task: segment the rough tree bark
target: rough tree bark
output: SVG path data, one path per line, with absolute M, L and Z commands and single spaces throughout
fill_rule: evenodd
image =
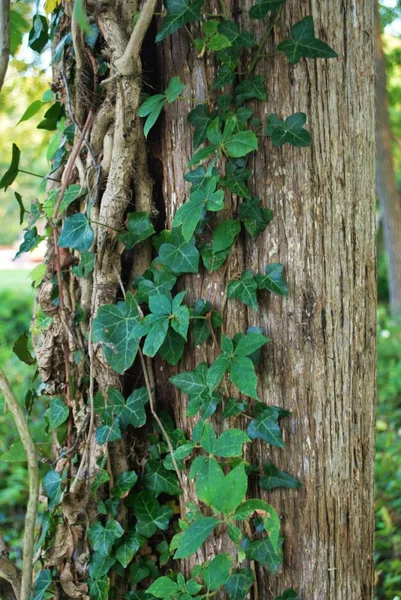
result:
M 383 226 L 385 245 L 388 256 L 388 266 L 391 312 L 393 316 L 400 315 L 401 309 L 401 196 L 397 188 L 392 152 L 392 140 L 388 106 L 386 63 L 381 36 L 378 6 L 376 6 L 375 17 L 375 42 L 376 48 L 375 52 L 376 72 L 376 189 L 382 212 Z
M 315 19 L 318 37 L 328 40 L 340 57 L 331 61 L 305 62 L 291 67 L 283 57 L 261 59 L 257 69 L 265 79 L 269 93 L 268 105 L 256 108 L 262 121 L 273 111 L 283 117 L 300 110 L 308 115 L 313 141 L 311 149 L 274 149 L 269 140 L 260 140 L 260 150 L 251 163 L 253 191 L 276 216 L 255 244 L 241 238 L 226 268 L 209 275 L 199 274 L 179 282 L 188 292 L 188 301 L 204 297 L 223 311 L 223 331 L 230 335 L 258 324 L 273 340 L 263 353 L 259 394 L 263 401 L 293 410 L 285 426 L 286 450 L 267 451 L 253 443 L 252 462 L 261 465 L 267 457 L 303 481 L 302 491 L 285 490 L 269 494 L 269 500 L 284 520 L 285 568 L 276 578 L 258 570 L 259 598 L 264 600 L 290 586 L 299 591 L 301 600 L 368 600 L 372 598 L 373 560 L 373 447 L 375 379 L 375 263 L 373 2 L 352 0 L 286 2 L 274 34 L 277 42 L 288 37 L 290 26 L 311 13 Z M 142 80 L 163 90 L 171 77 L 179 75 L 194 98 L 207 100 L 213 67 L 206 58 L 197 58 L 185 29 L 173 35 L 156 48 L 151 35 L 142 53 L 143 75 L 137 40 L 129 39 L 138 3 L 131 0 L 117 0 L 106 3 L 87 2 L 88 13 L 97 21 L 102 37 L 102 54 L 123 72 L 113 69 L 100 97 L 73 82 L 74 72 L 55 72 L 54 87 L 65 97 L 65 79 L 69 77 L 74 98 L 68 102 L 81 129 L 89 122 L 87 173 L 79 156 L 73 178 L 92 191 L 91 218 L 95 226 L 95 286 L 90 279 L 75 279 L 68 270 L 71 262 L 63 264 L 65 278 L 58 281 L 64 296 L 64 307 L 55 307 L 52 298 L 54 274 L 60 257 L 48 261 L 48 271 L 38 294 L 43 311 L 54 319 L 36 346 L 40 373 L 52 393 L 66 393 L 71 409 L 70 423 L 72 431 L 85 430 L 88 438 L 79 445 L 79 456 L 70 476 L 75 480 L 62 506 L 64 520 L 56 534 L 63 535 L 67 524 L 75 539 L 46 558 L 48 565 L 57 567 L 63 591 L 60 597 L 87 597 L 82 575 L 88 554 L 86 526 L 98 517 L 86 480 L 93 478 L 100 449 L 94 442 L 94 422 L 87 428 L 88 415 L 93 419 L 93 382 L 106 393 L 109 386 L 131 391 L 137 373 L 120 378 L 106 363 L 100 347 L 91 344 L 91 320 L 97 309 L 123 295 L 119 287 L 142 270 L 149 256 L 149 247 L 123 255 L 123 270 L 115 230 L 122 229 L 127 210 L 152 210 L 152 199 L 158 211 L 157 227 L 170 226 L 174 213 L 187 197 L 188 188 L 183 179 L 192 150 L 192 131 L 185 118 L 193 104 L 184 100 L 168 106 L 158 138 L 156 127 L 148 144 L 151 181 L 137 109 Z M 290 291 L 288 301 L 264 296 L 258 314 L 233 301 L 226 302 L 227 282 L 248 267 L 261 274 L 268 262 L 284 263 Z M 157 405 L 175 412 L 177 424 L 189 433 L 193 422 L 185 417 L 186 397 L 178 395 L 166 378 L 178 369 L 155 363 Z M 79 31 L 73 29 L 74 55 L 81 68 L 75 76 L 87 85 L 93 78 L 93 56 L 83 49 Z M 114 478 L 133 464 L 129 444 L 114 442 L 109 457 L 109 468 Z M 248 26 L 248 9 L 255 2 L 228 0 L 224 3 L 231 18 L 261 37 L 264 24 Z M 197 352 L 188 352 L 179 366 L 180 371 L 216 356 L 217 350 L 211 342 Z M 182 567 L 186 569 L 223 550 L 217 537 Z M 78 300 L 89 317 L 75 332 L 72 325 Z M 192 489 L 188 481 L 181 507 L 192 498 Z M 142 3 L 141 18 L 154 5 L 151 0 Z M 117 581 L 117 595 L 122 596 L 126 590 L 125 582 Z M 77 365 L 72 358 L 81 349 L 86 356 Z M 237 200 L 226 198 L 232 204 L 226 213 L 238 211 Z M 61 35 L 70 29 L 69 19 L 63 17 Z M 123 525 L 129 517 L 123 509 L 118 517 Z M 66 458 L 56 464 L 61 473 L 66 463 Z M 76 128 L 75 148 L 82 136 Z M 127 50 L 134 64 L 123 58 Z
M 224 328 L 229 336 L 252 325 L 260 325 L 272 340 L 262 359 L 260 395 L 266 403 L 280 405 L 293 412 L 285 436 L 287 449 L 269 453 L 261 446 L 253 450 L 253 460 L 259 464 L 268 457 L 303 481 L 302 491 L 269 493 L 269 500 L 284 519 L 285 570 L 277 578 L 258 572 L 260 599 L 293 585 L 303 600 L 366 600 L 373 597 L 373 473 L 375 378 L 375 264 L 373 3 L 335 0 L 328 2 L 294 2 L 286 4 L 274 33 L 278 41 L 288 35 L 290 26 L 309 13 L 314 16 L 319 37 L 328 40 L 341 57 L 333 61 L 304 62 L 293 67 L 281 56 L 260 61 L 258 70 L 266 80 L 269 98 L 261 118 L 276 110 L 281 118 L 299 110 L 307 113 L 313 140 L 311 150 L 275 149 L 265 140 L 253 164 L 253 190 L 276 215 L 266 231 L 253 245 L 242 242 L 224 275 L 188 277 L 184 285 L 191 297 L 214 301 L 224 312 Z M 183 177 L 191 152 L 191 129 L 182 116 L 184 103 L 167 108 L 162 140 L 164 198 L 168 224 L 189 191 Z M 246 267 L 262 273 L 266 262 L 283 262 L 289 284 L 289 300 L 265 297 L 257 315 L 236 301 L 225 302 L 226 282 Z M 211 66 L 193 56 L 188 35 L 181 31 L 162 43 L 160 75 L 165 83 L 178 72 L 197 98 L 207 98 Z M 247 27 L 247 12 L 253 1 L 230 4 L 230 17 Z M 192 424 L 185 416 L 185 398 L 177 396 L 175 410 L 178 423 L 188 431 Z M 158 397 L 170 398 L 174 392 L 164 379 L 165 370 L 157 373 Z M 189 566 L 222 550 L 219 538 L 193 559 Z M 192 368 L 206 357 L 198 352 L 186 357 L 185 368 Z

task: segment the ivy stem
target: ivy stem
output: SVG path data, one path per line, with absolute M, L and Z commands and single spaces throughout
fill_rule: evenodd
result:
M 101 223 L 92 219 L 91 218 L 90 223 L 92 223 L 98 225 L 102 227 L 104 227 L 113 231 L 120 233 L 121 230 L 117 229 L 103 223 Z
M 18 172 L 20 172 L 33 176 L 43 179 L 47 178 L 48 180 L 53 181 L 59 183 L 61 183 L 61 180 L 52 178 L 50 177 L 46 177 L 46 175 L 42 175 L 32 172 L 22 169 L 18 168 Z
M 281 13 L 281 6 L 277 11 L 274 17 L 269 25 L 266 30 L 259 44 L 258 49 L 247 71 L 246 78 L 252 73 L 260 59 L 262 55 L 265 46 L 270 35 L 278 20 Z

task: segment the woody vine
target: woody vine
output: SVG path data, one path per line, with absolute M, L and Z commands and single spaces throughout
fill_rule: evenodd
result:
M 188 303 L 182 287 L 187 274 L 226 272 L 238 237 L 257 238 L 275 216 L 252 192 L 251 158 L 262 142 L 301 148 L 312 144 L 304 113 L 269 115 L 263 124 L 254 115 L 254 105 L 267 99 L 266 81 L 255 73 L 260 59 L 282 52 L 293 65 L 306 58 L 335 58 L 337 53 L 315 35 L 312 16 L 293 24 L 290 36 L 271 49 L 272 34 L 286 0 L 260 0 L 249 10 L 249 19 L 266 22 L 265 34 L 259 39 L 232 21 L 222 0 L 205 10 L 203 0 L 167 0 L 161 14 L 154 0 L 145 0 L 139 10 L 135 2 L 73 3 L 47 0 L 47 13 L 35 15 L 29 45 L 39 53 L 52 42 L 54 86 L 26 110 L 21 120 L 33 118 L 45 103 L 51 104 L 38 127 L 54 131 L 46 156 L 50 162 L 46 196 L 27 207 L 18 192 L 14 194 L 28 223 L 18 255 L 33 249 L 46 237 L 49 249 L 45 265 L 34 273 L 37 301 L 31 332 L 53 446 L 53 457 L 41 457 L 48 465 L 39 494 L 45 508 L 39 511 L 36 537 L 26 532 L 23 577 L 16 572 L 7 579 L 17 598 L 29 599 L 34 568 L 33 598 L 105 598 L 197 600 L 225 595 L 230 600 L 242 600 L 251 592 L 257 598 L 256 574 L 258 566 L 275 573 L 283 562 L 279 515 L 265 500 L 247 497 L 250 479 L 264 492 L 277 488 L 299 488 L 299 481 L 270 462 L 261 470 L 249 461 L 249 447 L 255 439 L 280 448 L 285 447 L 279 421 L 290 414 L 284 408 L 269 405 L 258 394 L 258 362 L 269 337 L 256 325 L 229 338 L 224 331 L 224 320 L 212 297 Z M 156 210 L 146 141 L 159 126 L 165 105 L 190 99 L 194 106 L 186 117 L 193 128 L 193 154 L 184 177 L 189 189 L 187 201 L 176 211 L 169 230 Z M 152 34 L 155 17 L 158 23 L 157 44 L 183 28 L 192 41 L 195 54 L 215 65 L 215 77 L 208 97 L 200 101 L 176 74 L 162 93 L 151 93 L 142 65 L 144 37 Z M 256 313 L 265 293 L 288 295 L 282 264 L 267 264 L 262 274 L 249 270 L 233 275 L 225 291 L 227 302 L 241 302 Z M 189 398 L 186 413 L 193 426 L 186 431 L 175 427 L 173 416 L 158 410 L 153 361 L 175 367 L 170 383 Z M 225 551 L 189 570 L 184 561 L 204 547 L 213 532 L 223 539 Z M 180 358 L 206 344 L 215 357 L 191 370 L 180 369 Z M 14 182 L 20 168 L 20 150 L 14 145 L 11 166 L 0 182 L 4 190 Z M 25 335 L 14 346 L 21 360 L 32 361 Z M 4 376 L 1 383 L 11 408 L 16 404 Z M 297 599 L 296 590 L 286 590 L 276 600 Z M 182 494 L 193 484 L 193 502 L 182 501 Z M 36 470 L 29 470 L 36 504 Z M 29 432 L 22 431 L 22 442 L 30 444 Z

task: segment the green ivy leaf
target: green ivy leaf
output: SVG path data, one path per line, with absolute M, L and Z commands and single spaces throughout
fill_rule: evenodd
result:
M 251 270 L 246 270 L 241 275 L 241 279 L 229 282 L 227 289 L 228 297 L 230 299 L 236 298 L 256 311 L 258 308 L 256 292 L 257 292 L 257 285 L 254 274 Z
M 68 207 L 74 201 L 87 193 L 87 190 L 82 188 L 79 184 L 74 184 L 68 186 L 64 194 L 58 211 L 58 215 L 61 215 Z M 60 194 L 61 187 L 50 191 L 48 197 L 43 206 L 43 210 L 47 217 L 51 218 L 52 215 Z
M 162 463 L 155 461 L 149 461 L 148 459 L 146 466 L 146 473 L 143 479 L 144 487 L 149 490 L 154 492 L 157 497 L 160 493 L 165 493 L 174 496 L 178 495 L 182 493 L 178 483 L 176 475 L 170 471 L 166 470 Z
M 29 39 L 28 44 L 31 49 L 39 53 L 44 49 L 49 39 L 48 28 L 48 23 L 47 18 L 43 15 L 36 14 L 33 18 L 32 28 L 29 34 Z
M 58 505 L 61 499 L 62 493 L 62 487 L 61 489 L 62 480 L 59 474 L 55 471 L 51 469 L 45 476 L 42 483 L 43 488 L 47 496 L 49 501 L 48 506 L 49 510 L 53 509 L 54 507 Z
M 248 568 L 246 569 L 242 569 L 232 574 L 225 584 L 224 586 L 228 594 L 229 600 L 244 600 L 248 593 L 250 588 L 254 582 L 254 577 L 252 571 Z
M 247 402 L 239 402 L 233 398 L 229 398 L 226 402 L 224 412 L 223 410 L 222 417 L 223 419 L 230 418 L 237 416 L 241 414 L 247 410 L 248 406 Z
M 117 236 L 120 241 L 122 241 L 127 249 L 131 249 L 139 243 L 145 240 L 155 233 L 154 228 L 150 220 L 149 214 L 146 212 L 136 212 L 128 214 L 128 220 L 126 224 L 127 233 L 121 233 Z
M 278 10 L 282 6 L 286 0 L 257 0 L 257 4 L 250 9 L 249 14 L 250 18 L 258 19 L 262 19 L 266 17 L 269 12 Z
M 199 549 L 220 521 L 218 519 L 211 517 L 198 517 L 185 531 L 179 546 L 174 555 L 175 559 L 184 558 L 188 557 Z
M 14 353 L 19 359 L 21 361 L 29 365 L 35 364 L 35 360 L 32 356 L 28 348 L 29 337 L 24 331 L 16 340 L 13 345 L 12 349 Z
M 183 469 L 183 460 L 189 456 L 192 453 L 195 446 L 192 442 L 187 442 L 176 449 L 173 454 L 176 463 L 179 469 Z M 163 465 L 166 469 L 172 471 L 176 469 L 172 460 L 171 454 L 168 454 L 163 461 Z
M 229 369 L 230 365 L 230 359 L 225 354 L 221 354 L 212 364 L 209 369 L 207 375 L 207 383 L 210 389 L 210 390 L 214 390 L 218 387 L 225 372 Z
M 171 79 L 165 92 L 166 99 L 168 103 L 171 103 L 177 99 L 181 93 L 185 88 L 185 83 L 181 82 L 180 77 L 176 76 Z
M 187 242 L 179 231 L 173 229 L 171 237 L 171 242 L 162 244 L 159 251 L 159 261 L 162 265 L 166 265 L 175 274 L 190 273 L 194 273 L 198 272 L 199 260 L 199 253 L 196 247 L 194 238 Z
M 38 234 L 36 227 L 32 227 L 34 228 L 27 230 L 24 234 L 24 239 L 19 248 L 19 249 L 14 258 L 15 261 L 18 258 L 23 254 L 36 248 L 43 238 L 40 236 Z
M 298 600 L 298 594 L 292 589 L 288 589 L 284 591 L 283 595 L 279 596 L 276 597 L 276 600 Z
M 167 530 L 173 513 L 172 509 L 167 506 L 161 506 L 155 498 L 153 493 L 149 491 L 141 491 L 135 498 L 133 504 L 133 512 L 138 521 L 136 527 L 137 531 L 141 534 L 147 537 L 151 537 L 155 533 L 157 529 Z
M 256 499 L 246 501 L 238 507 L 232 516 L 233 521 L 243 521 L 249 519 L 253 515 L 256 510 L 259 513 L 265 513 L 269 519 L 274 514 L 275 520 L 280 520 L 275 510 L 266 502 L 262 500 Z
M 234 339 L 236 340 L 236 344 L 234 352 L 235 356 L 249 356 L 254 353 L 258 350 L 264 345 L 269 342 L 269 338 L 259 333 L 249 332 L 245 334 L 237 334 Z
M 256 418 L 249 423 L 247 432 L 251 439 L 257 439 L 259 438 L 272 445 L 282 448 L 284 447 L 281 430 L 278 423 L 279 418 L 278 410 L 274 407 L 267 406 Z
M 227 84 L 232 84 L 235 80 L 236 76 L 236 72 L 231 67 L 227 65 L 223 65 L 218 69 L 217 75 L 213 84 L 213 90 L 218 89 L 223 87 Z
M 47 569 L 40 572 L 36 579 L 34 586 L 34 591 L 32 595 L 32 600 L 42 600 L 44 597 L 47 591 L 50 587 L 52 583 L 52 575 L 50 569 Z
M 189 201 L 185 202 L 177 211 L 173 220 L 173 227 L 183 226 L 181 229 L 183 237 L 186 242 L 190 241 L 196 229 L 201 218 L 205 211 L 205 205 L 202 197 L 198 195 L 195 197 L 191 194 Z
M 254 132 L 250 130 L 247 130 L 236 133 L 229 138 L 225 140 L 224 145 L 225 150 L 228 156 L 233 158 L 237 158 L 245 156 L 251 152 L 258 149 L 258 141 L 256 136 Z
M 32 118 L 35 114 L 37 114 L 40 110 L 45 104 L 45 103 L 40 100 L 34 100 L 36 101 L 32 102 L 24 112 L 22 116 L 18 122 L 17 125 Z
M 12 148 L 12 156 L 10 165 L 8 169 L 0 181 L 0 189 L 4 189 L 6 192 L 8 187 L 12 185 L 18 174 L 19 170 L 19 164 L 21 152 L 17 145 L 13 143 Z
M 302 487 L 302 484 L 295 478 L 289 474 L 283 471 L 280 471 L 272 462 L 266 462 L 263 468 L 265 475 L 259 479 L 259 484 L 262 489 L 269 491 L 276 488 L 280 488 L 295 489 Z
M 212 154 L 213 154 L 218 150 L 218 146 L 214 144 L 210 145 L 200 149 L 196 152 L 195 153 L 188 164 L 188 168 L 194 166 L 200 162 L 201 162 L 207 158 Z
M 169 328 L 165 339 L 162 345 L 159 350 L 159 353 L 162 359 L 169 363 L 171 365 L 177 365 L 182 356 L 184 352 L 185 342 L 184 338 L 171 328 Z
M 242 356 L 235 356 L 231 362 L 230 371 L 230 378 L 233 384 L 237 387 L 240 392 L 258 400 L 257 387 L 258 380 L 257 378 L 252 360 L 250 358 Z
M 235 240 L 241 229 L 241 222 L 231 219 L 222 222 L 218 225 L 213 234 L 213 254 L 220 252 L 232 246 Z
M 49 423 L 51 429 L 55 429 L 64 423 L 68 419 L 69 415 L 69 409 L 65 402 L 59 397 L 56 397 L 51 400 L 50 405 L 46 413 Z
M 251 200 L 251 194 L 245 182 L 250 178 L 250 170 L 243 168 L 234 168 L 227 172 L 225 178 L 220 180 L 221 186 L 229 189 L 233 193 L 243 198 Z
M 199 398 L 203 401 L 204 396 L 208 394 L 208 388 L 206 380 L 207 368 L 207 363 L 202 363 L 191 371 L 185 371 L 169 378 L 169 381 L 173 383 L 175 387 L 176 387 L 193 399 Z
M 114 497 L 120 498 L 124 498 L 136 483 L 138 479 L 138 477 L 135 471 L 128 471 L 120 474 L 117 479 L 113 488 L 112 493 Z
M 142 387 L 133 391 L 127 399 L 125 405 L 118 414 L 119 421 L 120 421 L 123 431 L 129 424 L 136 428 L 141 428 L 146 422 L 146 417 L 145 406 L 149 399 L 147 389 L 146 387 Z
M 295 113 L 283 121 L 277 115 L 273 114 L 267 117 L 265 131 L 266 135 L 271 136 L 273 145 L 280 147 L 284 144 L 288 143 L 296 147 L 306 147 L 311 145 L 311 137 L 309 132 L 304 128 L 307 118 L 305 113 Z
M 105 555 L 98 552 L 94 552 L 92 556 L 91 560 L 89 564 L 89 575 L 92 580 L 97 580 L 105 576 L 116 562 L 116 558 Z
M 102 343 L 103 351 L 107 361 L 110 365 L 117 373 L 121 374 L 132 365 L 138 350 L 138 340 L 133 333 L 134 327 L 139 321 L 140 318 L 137 304 L 133 295 L 128 293 L 126 297 L 126 301 L 121 301 L 114 305 L 104 305 L 99 308 L 93 324 L 93 341 Z
M 269 209 L 264 208 L 260 206 L 260 201 L 258 197 L 253 197 L 241 203 L 239 213 L 239 218 L 244 224 L 247 231 L 252 238 L 256 237 L 265 230 L 267 226 L 273 217 L 273 212 Z
M 187 119 L 190 124 L 194 127 L 194 135 L 193 144 L 195 149 L 198 148 L 201 143 L 206 140 L 207 136 L 207 130 L 209 126 L 217 114 L 215 110 L 210 114 L 207 104 L 200 104 L 195 107 L 188 115 Z
M 165 6 L 167 10 L 167 15 L 164 19 L 160 30 L 156 37 L 158 43 L 185 25 L 191 22 L 195 22 L 201 20 L 201 9 L 203 4 L 203 0 L 165 0 Z
M 107 600 L 109 596 L 110 584 L 109 579 L 107 575 L 102 575 L 104 576 L 98 578 L 94 580 L 89 580 L 89 594 L 92 600 Z
M 238 25 L 234 22 L 227 19 L 220 22 L 218 29 L 219 33 L 225 35 L 230 41 L 233 48 L 239 50 L 243 48 L 252 48 L 255 44 L 255 40 L 253 34 L 249 32 L 245 31 L 239 29 Z
M 315 37 L 314 24 L 313 16 L 307 16 L 291 28 L 291 39 L 279 43 L 277 47 L 278 52 L 284 51 L 290 63 L 295 64 L 303 57 L 310 58 L 323 58 L 327 59 L 339 56 L 333 49 L 324 42 Z
M 262 101 L 266 101 L 267 95 L 265 88 L 265 81 L 262 76 L 258 75 L 250 79 L 246 79 L 237 86 L 235 92 L 235 101 L 237 106 L 241 106 L 245 101 L 253 99 L 258 99 Z
M 158 598 L 167 598 L 179 592 L 181 587 L 169 577 L 163 576 L 156 579 L 151 586 L 147 589 L 147 593 L 152 595 Z
M 218 270 L 225 262 L 227 258 L 231 253 L 231 246 L 221 251 L 214 253 L 213 248 L 211 244 L 205 244 L 200 250 L 202 261 L 206 269 L 211 272 Z
M 93 252 L 82 252 L 80 256 L 80 260 L 79 265 L 72 268 L 72 271 L 75 276 L 79 278 L 83 278 L 87 279 L 92 272 L 94 268 L 94 256 Z
M 165 96 L 162 94 L 158 94 L 147 99 L 139 108 L 137 112 L 138 116 L 143 117 L 147 116 L 144 126 L 144 135 L 146 139 L 149 132 L 157 120 L 163 109 L 165 100 Z
M 275 573 L 282 564 L 283 559 L 281 547 L 281 543 L 276 547 L 274 547 L 270 537 L 266 537 L 260 540 L 251 541 L 246 538 L 242 541 L 242 546 L 248 559 L 256 561 L 262 565 L 266 566 L 271 573 Z
M 217 486 L 211 490 L 212 494 L 211 501 L 210 503 L 217 512 L 229 515 L 241 504 L 245 497 L 248 485 L 248 480 L 244 464 L 240 463 L 219 481 Z
M 207 566 L 206 570 L 202 571 L 202 578 L 206 587 L 208 592 L 217 590 L 226 583 L 230 575 L 232 563 L 232 557 L 227 554 L 220 554 L 213 559 Z
M 256 275 L 255 279 L 259 290 L 263 290 L 266 289 L 273 293 L 274 293 L 288 297 L 288 289 L 287 284 L 284 279 L 282 274 L 283 272 L 283 265 L 279 263 L 274 263 L 266 266 L 264 275 Z
M 71 217 L 67 217 L 64 222 L 63 227 L 58 242 L 59 247 L 70 248 L 82 251 L 89 251 L 94 239 L 94 232 L 85 214 L 77 213 Z
M 96 429 L 96 440 L 98 444 L 103 445 L 121 439 L 121 433 L 119 420 L 113 415 L 107 411 L 102 412 L 102 425 Z
M 104 526 L 98 521 L 88 528 L 88 537 L 94 550 L 104 555 L 108 554 L 113 543 L 123 535 L 124 531 L 120 524 L 114 519 L 109 519 L 106 524 L 106 526 Z
M 230 457 L 241 456 L 243 451 L 243 444 L 251 441 L 249 437 L 242 430 L 233 428 L 234 429 L 225 430 L 216 440 L 213 453 L 219 457 Z
M 115 554 L 117 559 L 122 566 L 126 569 L 139 549 L 145 542 L 146 538 L 135 532 L 130 532 L 125 534 L 122 540 L 118 545 Z

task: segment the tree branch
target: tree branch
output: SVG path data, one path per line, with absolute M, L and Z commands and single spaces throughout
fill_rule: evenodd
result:
M 10 0 L 0 0 L 0 92 L 4 82 L 9 60 L 10 48 Z
M 128 43 L 123 55 L 116 60 L 114 64 L 120 74 L 124 76 L 129 76 L 134 73 L 136 60 L 139 58 L 141 47 L 146 33 L 152 20 L 157 0 L 145 0 L 143 7 L 141 9 L 139 18 L 132 32 Z
M 0 366 L 0 390 L 4 396 L 6 404 L 13 416 L 19 435 L 27 456 L 28 464 L 29 486 L 29 496 L 25 519 L 24 545 L 23 554 L 23 567 L 20 596 L 16 594 L 19 600 L 29 600 L 32 587 L 32 573 L 34 534 L 36 516 L 39 491 L 39 474 L 36 450 L 29 428 L 22 410 L 6 376 Z M 11 582 L 14 588 L 13 580 Z

